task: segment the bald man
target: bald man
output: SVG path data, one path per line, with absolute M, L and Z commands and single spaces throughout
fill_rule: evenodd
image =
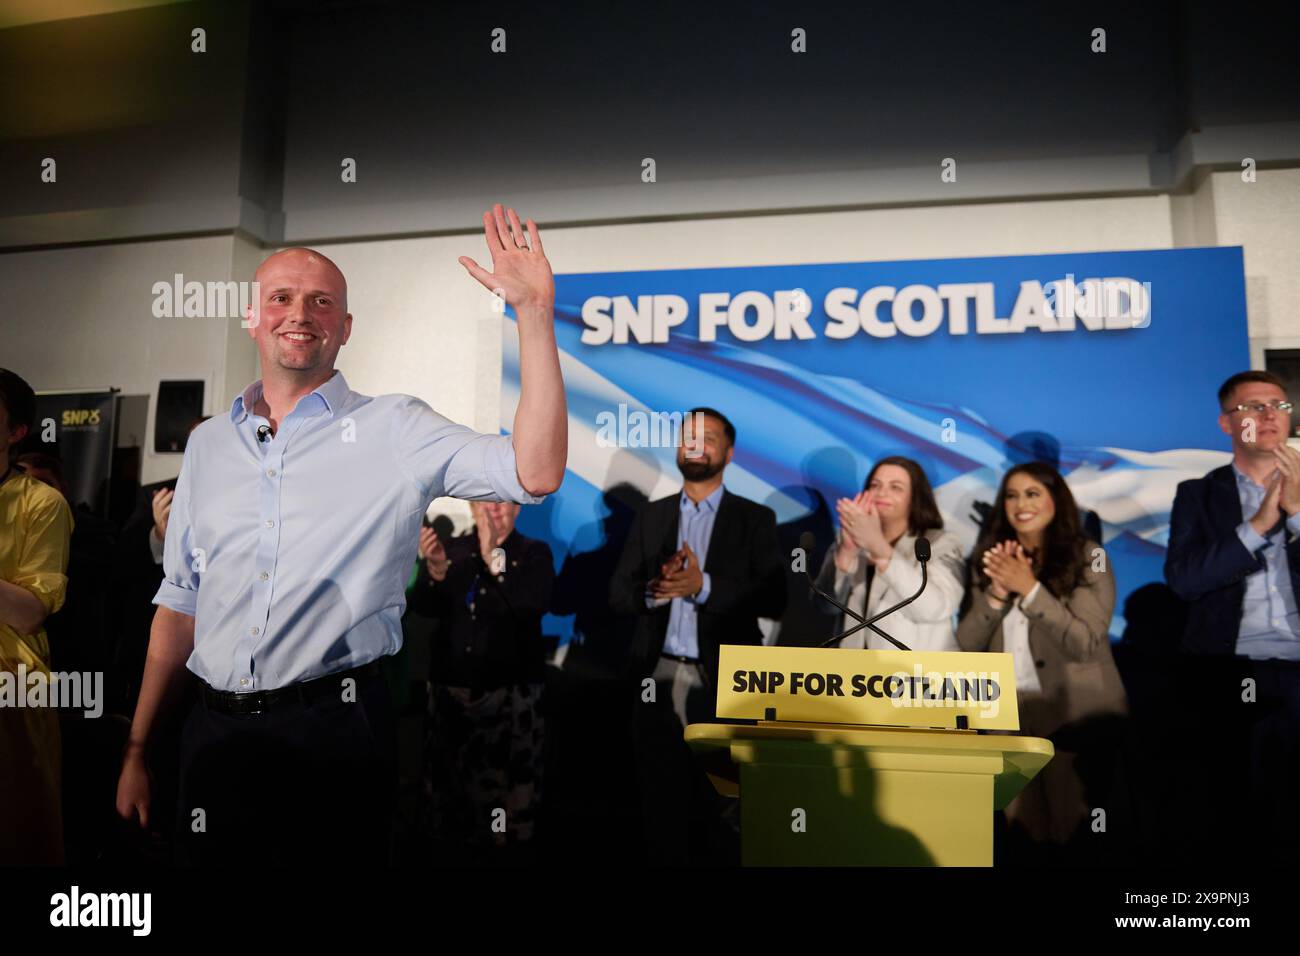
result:
M 468 273 L 515 308 L 520 339 L 521 393 L 512 436 L 482 434 L 449 421 L 418 399 L 404 395 L 365 396 L 352 391 L 334 364 L 352 329 L 345 276 L 331 260 L 313 249 L 291 248 L 268 257 L 257 271 L 258 296 L 246 323 L 260 355 L 263 378 L 247 387 L 228 411 L 197 427 L 189 438 L 169 514 L 163 550 L 164 569 L 139 698 L 119 780 L 116 810 L 124 818 L 150 826 L 147 745 L 162 715 L 185 687 L 187 670 L 199 678 L 198 697 L 182 733 L 182 781 L 178 812 L 181 858 L 192 863 L 292 864 L 349 861 L 387 862 L 395 780 L 395 727 L 379 660 L 399 650 L 405 583 L 423 515 L 434 497 L 536 503 L 559 487 L 567 460 L 567 414 L 553 326 L 554 282 L 536 225 L 497 205 L 482 217 L 493 270 L 460 256 Z

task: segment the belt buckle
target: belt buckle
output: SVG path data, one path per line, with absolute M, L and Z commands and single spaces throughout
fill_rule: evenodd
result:
M 239 716 L 257 716 L 263 714 L 266 708 L 265 693 L 260 691 L 256 691 L 248 695 L 249 698 L 259 698 L 259 702 L 255 703 L 250 699 L 247 703 L 240 702 Z

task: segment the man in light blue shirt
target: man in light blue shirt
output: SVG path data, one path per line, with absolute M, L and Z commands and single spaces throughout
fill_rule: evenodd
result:
M 1261 563 L 1260 569 L 1246 575 L 1240 627 L 1236 639 L 1236 654 L 1262 660 L 1271 659 L 1300 660 L 1300 614 L 1297 609 L 1286 543 L 1300 533 L 1300 513 L 1285 514 L 1285 521 L 1275 519 L 1265 533 L 1258 530 L 1251 519 L 1244 520 L 1236 528 L 1237 537 L 1249 552 L 1258 556 Z M 1257 482 L 1234 462 L 1232 466 L 1243 515 L 1269 514 L 1264 502 L 1270 495 L 1269 488 Z M 1279 485 L 1281 480 L 1273 480 L 1270 484 Z
M 466 270 L 516 309 L 520 337 L 521 393 L 513 437 L 481 434 L 443 418 L 420 400 L 405 395 L 366 396 L 353 392 L 333 365 L 351 330 L 345 278 L 335 264 L 313 249 L 287 249 L 268 258 L 257 271 L 258 304 L 249 314 L 249 331 L 260 353 L 263 376 L 189 438 L 170 513 L 148 658 L 119 785 L 118 813 L 147 827 L 150 798 L 145 757 L 152 730 L 191 670 L 203 684 L 185 730 L 180 816 L 191 861 L 224 859 L 243 850 L 269 861 L 296 863 L 336 856 L 341 844 L 379 863 L 385 858 L 393 777 L 393 725 L 378 659 L 398 651 L 405 584 L 423 515 L 438 496 L 536 503 L 560 486 L 567 457 L 566 409 L 553 328 L 554 283 L 535 224 L 498 205 L 483 216 L 493 272 L 462 256 Z M 196 832 L 191 817 L 201 807 L 205 828 Z

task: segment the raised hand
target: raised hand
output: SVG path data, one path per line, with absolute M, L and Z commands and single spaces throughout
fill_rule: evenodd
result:
M 165 488 L 155 490 L 151 503 L 154 522 L 154 533 L 160 541 L 165 540 L 169 517 L 170 509 L 174 494 L 172 490 Z
M 483 216 L 485 236 L 492 261 L 492 271 L 488 271 L 467 255 L 457 259 L 475 279 L 491 291 L 500 294 L 509 305 L 520 311 L 536 308 L 549 309 L 554 303 L 554 280 L 550 264 L 545 255 L 539 233 L 533 220 L 528 219 L 526 232 L 513 208 L 505 209 L 498 203 Z
M 431 527 L 422 526 L 420 531 L 419 544 L 419 555 L 424 558 L 429 575 L 436 580 L 441 580 L 445 578 L 449 562 L 444 547 L 437 534 Z
M 480 546 L 480 552 L 485 564 L 492 568 L 494 559 L 493 552 L 501 543 L 500 530 L 490 510 L 485 507 L 475 508 L 475 517 Z M 494 568 L 493 573 L 498 573 Z

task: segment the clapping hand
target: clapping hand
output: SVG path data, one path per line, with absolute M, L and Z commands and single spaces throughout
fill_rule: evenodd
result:
M 1283 443 L 1272 451 L 1278 463 L 1278 474 L 1281 478 L 1278 498 L 1278 507 L 1289 517 L 1300 513 L 1300 452 Z
M 445 578 L 449 563 L 444 546 L 433 528 L 422 524 L 419 537 L 419 553 L 426 563 L 426 569 L 432 579 L 441 581 Z
M 1037 581 L 1032 565 L 1027 554 L 1018 541 L 1006 540 L 985 551 L 982 557 L 983 567 L 991 582 L 990 593 L 996 600 L 1005 600 L 1013 593 L 1023 596 L 1033 589 Z
M 174 492 L 166 487 L 155 490 L 151 503 L 154 522 L 154 535 L 161 541 L 165 541 L 168 524 L 170 509 L 174 496 Z
M 837 501 L 837 508 L 845 538 L 851 539 L 856 546 L 867 551 L 873 561 L 880 563 L 892 554 L 892 548 L 884 534 L 881 519 L 870 491 L 862 491 L 852 499 L 842 498 Z
M 703 588 L 703 574 L 696 556 L 688 544 L 684 544 L 682 550 L 673 556 L 661 571 L 661 576 L 652 582 L 652 594 L 655 599 L 685 598 L 696 594 Z M 676 570 L 669 569 L 675 558 L 677 566 Z M 662 573 L 666 568 L 668 573 Z

